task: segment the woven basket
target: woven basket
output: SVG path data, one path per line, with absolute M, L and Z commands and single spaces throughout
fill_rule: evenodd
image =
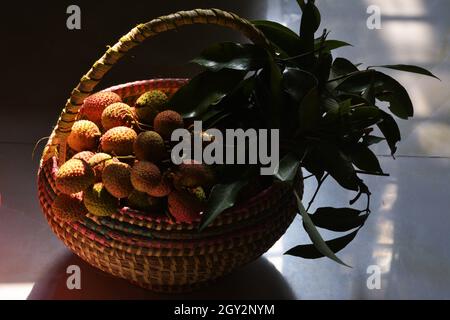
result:
M 283 184 L 275 183 L 255 196 L 224 212 L 203 232 L 198 231 L 197 225 L 172 222 L 164 213 L 146 213 L 124 208 L 109 217 L 96 217 L 89 214 L 81 221 L 68 223 L 60 220 L 52 213 L 51 206 L 56 196 L 55 175 L 59 166 L 70 156 L 66 147 L 66 140 L 84 99 L 91 94 L 97 84 L 111 67 L 132 48 L 142 43 L 145 39 L 165 31 L 189 24 L 216 24 L 240 31 L 255 43 L 269 46 L 265 36 L 249 22 L 231 13 L 215 9 L 185 11 L 162 17 L 137 26 L 112 47 L 98 60 L 73 91 L 44 150 L 38 175 L 38 191 L 41 206 L 50 226 L 54 232 L 72 251 L 90 264 L 112 275 L 126 279 L 142 287 L 161 292 L 177 292 L 188 291 L 208 283 L 257 258 L 270 248 L 284 233 L 296 214 L 295 203 L 291 188 Z M 155 79 L 121 85 L 105 90 L 116 92 L 128 103 L 133 103 L 142 93 L 156 88 L 165 92 L 170 96 L 188 80 L 184 79 Z

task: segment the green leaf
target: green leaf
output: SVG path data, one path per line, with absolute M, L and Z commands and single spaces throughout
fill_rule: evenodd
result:
M 320 83 L 323 84 L 327 82 L 331 73 L 331 69 L 333 60 L 332 55 L 327 52 L 320 55 L 318 60 L 318 64 L 317 71 L 316 73 Z
M 357 67 L 351 62 L 348 60 L 344 58 L 336 58 L 333 63 L 332 66 L 332 71 L 333 77 L 337 77 L 346 75 L 355 72 L 359 71 Z
M 381 168 L 377 157 L 368 147 L 363 144 L 359 143 L 359 144 L 353 146 L 349 152 L 351 158 L 356 167 L 362 170 L 369 172 L 378 173 L 383 173 Z
M 286 252 L 285 254 L 293 256 L 300 257 L 306 259 L 317 259 L 326 256 L 320 252 L 314 245 L 301 245 L 293 248 Z M 326 246 L 333 252 L 336 253 L 340 251 L 346 247 L 350 242 L 354 240 L 359 230 L 355 230 L 347 235 L 331 240 L 325 242 Z
M 363 137 L 363 139 L 362 143 L 367 146 L 374 145 L 386 140 L 387 139 L 380 137 L 371 135 L 367 135 Z
M 352 93 L 361 94 L 372 84 L 376 88 L 382 87 L 382 83 L 376 76 L 376 71 L 372 70 L 364 70 L 360 71 L 356 71 L 351 74 L 340 83 L 335 89 L 341 91 L 348 93 Z
M 382 101 L 389 102 L 389 108 L 393 114 L 403 119 L 407 119 L 414 115 L 414 111 L 412 103 L 408 93 L 404 87 L 401 84 L 391 77 L 387 75 L 380 72 L 376 72 L 376 77 L 378 81 L 382 82 L 380 89 L 380 91 L 388 91 L 392 94 L 382 95 L 378 95 L 377 98 Z
M 280 118 L 283 100 L 283 96 L 282 95 L 283 91 L 282 82 L 283 79 L 281 70 L 273 59 L 270 59 L 270 78 L 271 100 L 272 111 L 271 113 L 274 123 L 273 128 L 279 128 L 280 122 Z
M 297 0 L 297 2 L 299 6 L 301 9 L 302 10 L 304 10 L 305 6 L 306 5 L 304 0 Z
M 317 181 L 320 181 L 324 175 L 325 171 L 323 167 L 320 162 L 320 159 L 318 154 L 312 151 L 308 151 L 304 159 L 302 164 L 305 169 L 309 172 L 314 175 Z
M 265 49 L 256 45 L 248 44 L 242 44 L 230 42 L 225 42 L 223 43 L 218 43 L 211 46 L 203 51 L 200 56 L 191 61 L 213 71 L 217 71 L 225 68 L 229 69 L 247 71 L 260 69 L 268 62 L 268 54 Z
M 316 77 L 312 74 L 306 71 L 297 68 L 287 67 L 283 72 L 283 79 L 282 83 L 285 91 L 288 95 L 294 99 L 299 105 L 303 99 L 308 92 L 315 87 L 318 86 L 318 81 Z
M 334 245 L 334 249 L 329 246 L 330 242 L 325 242 L 312 221 L 309 214 L 306 211 L 298 195 L 295 192 L 295 195 L 300 213 L 303 219 L 303 223 L 304 227 L 310 238 L 313 244 L 308 246 L 308 253 L 313 249 L 316 253 L 316 258 L 325 256 L 329 258 L 342 265 L 349 267 L 348 265 L 344 263 L 341 259 L 336 256 L 335 253 L 340 250 L 339 246 Z M 303 257 L 304 250 L 302 250 L 304 246 L 301 246 L 291 249 L 284 254 Z
M 375 97 L 382 101 L 389 102 L 389 109 L 397 116 L 403 119 L 406 119 L 413 116 L 414 112 L 411 100 L 406 90 L 401 84 L 391 77 L 383 73 L 369 69 L 370 70 L 361 71 L 348 77 L 337 86 L 336 90 L 352 93 L 362 93 L 369 89 L 375 91 Z
M 439 78 L 429 71 L 421 67 L 416 66 L 412 65 L 398 64 L 396 65 L 387 65 L 375 66 L 373 67 L 386 68 L 401 71 L 419 74 L 429 76 L 437 79 L 440 80 Z
M 314 35 L 314 34 L 318 29 L 320 25 L 321 21 L 321 16 L 319 11 L 315 5 L 312 1 L 308 1 L 303 10 L 301 22 L 300 33 L 300 38 L 305 37 L 309 38 Z M 313 40 L 314 43 L 314 37 Z
M 349 231 L 353 229 L 361 227 L 365 222 L 369 214 L 360 215 L 361 212 L 358 210 L 350 208 L 344 208 L 322 207 L 323 208 L 318 208 L 314 214 L 310 215 L 312 221 L 316 227 L 322 228 L 333 231 L 340 232 L 344 232 Z
M 357 94 L 345 93 L 342 93 L 338 94 L 338 96 L 341 100 L 345 100 L 350 99 L 351 103 L 351 105 L 365 105 L 370 106 L 372 105 L 370 101 L 367 100 L 363 97 Z
M 348 46 L 352 46 L 352 45 L 346 42 L 338 40 L 326 40 L 322 42 L 321 38 L 315 40 L 315 50 L 319 50 L 322 43 L 323 50 L 327 51 L 331 51 L 336 49 Z
M 225 210 L 232 207 L 235 203 L 237 199 L 238 195 L 241 190 L 249 181 L 245 181 L 241 180 L 230 184 L 220 184 L 213 187 L 210 194 L 208 201 L 206 210 L 202 216 L 202 220 L 200 230 L 204 230 L 215 218 Z
M 381 110 L 376 107 L 368 106 L 361 106 L 355 107 L 350 109 L 343 125 L 347 128 L 356 129 L 363 129 L 371 126 L 376 124 L 380 122 L 382 118 Z
M 397 149 L 396 145 L 400 140 L 401 142 L 401 134 L 398 126 L 396 122 L 392 116 L 387 113 L 383 111 L 381 111 L 381 116 L 382 114 L 383 121 L 378 124 L 378 126 L 381 131 L 386 139 L 389 146 L 391 150 L 391 154 L 394 155 Z
M 244 78 L 246 72 L 233 70 L 224 69 L 217 72 L 206 71 L 194 77 L 184 86 L 178 90 L 170 100 L 170 105 L 181 114 L 185 118 L 199 117 L 212 105 L 219 101 L 235 88 L 238 83 Z
M 369 102 L 370 105 L 375 105 L 376 100 L 375 81 L 375 75 L 373 74 L 371 74 L 371 81 L 369 85 L 364 91 L 362 95 L 363 99 L 364 99 Z
M 262 31 L 267 38 L 277 47 L 283 51 L 286 55 L 291 56 L 295 56 L 304 52 L 306 52 L 301 39 L 297 34 L 288 28 L 278 23 L 272 21 L 262 20 L 255 20 L 251 22 L 258 28 L 258 29 Z
M 287 182 L 292 183 L 295 177 L 300 165 L 300 161 L 298 157 L 292 153 L 289 153 L 281 159 L 275 172 L 276 172 L 275 177 L 279 180 L 283 182 Z
M 323 143 L 319 144 L 315 150 L 321 162 L 323 168 L 343 187 L 350 190 L 357 191 L 359 190 L 360 180 L 357 176 L 354 168 L 350 160 L 345 155 L 336 145 L 332 144 L 327 144 Z
M 299 119 L 299 126 L 303 131 L 308 130 L 315 127 L 319 122 L 321 117 L 320 106 L 320 98 L 319 93 L 317 88 L 318 87 L 314 88 L 305 96 L 300 105 L 298 113 Z

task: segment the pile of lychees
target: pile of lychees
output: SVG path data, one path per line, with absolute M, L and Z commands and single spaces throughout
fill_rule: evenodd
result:
M 182 116 L 168 107 L 168 97 L 163 91 L 153 90 L 143 94 L 138 98 L 133 107 L 123 102 L 120 96 L 112 92 L 99 92 L 86 98 L 79 114 L 79 120 L 75 122 L 66 142 L 74 156 L 61 166 L 56 175 L 56 187 L 59 193 L 52 206 L 53 214 L 65 221 L 77 221 L 89 213 L 96 216 L 110 216 L 116 213 L 119 208 L 127 207 L 149 214 L 168 214 L 177 222 L 192 223 L 198 220 L 204 208 L 208 190 L 214 179 L 212 172 L 209 167 L 189 159 L 177 167 L 170 162 L 170 138 L 173 131 L 185 125 Z

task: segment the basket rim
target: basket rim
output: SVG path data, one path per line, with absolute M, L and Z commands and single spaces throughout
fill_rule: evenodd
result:
M 196 233 L 200 222 L 199 220 L 189 223 L 182 223 L 174 221 L 164 212 L 153 213 L 132 209 L 126 206 L 120 206 L 112 217 L 112 219 L 137 227 L 143 227 L 149 230 L 164 231 L 187 233 Z M 249 198 L 229 208 L 219 215 L 206 229 L 219 231 L 223 227 L 254 218 L 261 213 L 260 206 L 265 200 L 271 198 L 271 194 L 276 193 L 278 189 L 277 183 L 272 183 L 271 185 Z M 153 79 L 138 80 L 111 86 L 101 90 L 98 92 L 114 92 L 120 95 L 123 100 L 135 98 L 150 88 L 159 88 L 163 90 L 177 90 L 183 85 L 189 81 L 189 78 L 151 78 Z M 51 169 L 48 175 L 47 179 L 54 181 L 56 173 L 58 169 L 58 156 L 53 156 L 51 162 Z M 41 164 L 41 170 L 45 164 Z M 91 217 L 90 221 L 97 217 Z

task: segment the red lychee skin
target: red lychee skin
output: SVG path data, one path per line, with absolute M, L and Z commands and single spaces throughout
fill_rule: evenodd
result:
M 161 172 L 158 167 L 154 164 L 150 162 L 144 161 L 140 161 L 135 163 L 132 169 L 131 176 L 131 181 L 133 186 L 136 190 L 150 194 L 150 192 L 159 186 L 162 180 Z
M 124 103 L 120 102 L 109 105 L 102 113 L 101 120 L 102 126 L 106 131 L 113 128 L 122 126 L 131 127 L 133 122 L 133 112 L 131 107 Z
M 67 143 L 71 149 L 77 152 L 87 151 L 87 150 L 91 151 L 97 149 L 98 143 L 101 136 L 101 133 L 98 127 L 94 122 L 87 120 L 77 120 L 73 125 L 70 133 L 67 139 Z
M 172 191 L 172 186 L 170 181 L 166 175 L 163 175 L 163 176 L 159 185 L 153 189 L 149 190 L 148 194 L 153 197 L 155 197 L 159 198 L 168 196 Z
M 190 187 L 205 186 L 207 187 L 213 184 L 214 180 L 214 175 L 212 171 L 207 165 L 201 164 L 194 160 L 185 160 L 178 168 L 176 176 L 177 183 L 184 187 Z
M 84 100 L 83 106 L 81 108 L 79 113 L 81 118 L 85 118 L 95 123 L 100 126 L 101 124 L 101 117 L 103 112 L 105 108 L 114 103 L 122 102 L 121 97 L 115 93 L 111 92 L 100 92 L 90 96 Z
M 94 152 L 90 151 L 83 151 L 76 154 L 72 157 L 72 159 L 76 159 L 83 160 L 86 162 L 90 162 L 89 161 L 95 154 Z
M 101 147 L 103 152 L 119 156 L 127 156 L 133 154 L 133 147 L 134 143 L 137 138 L 137 134 L 133 129 L 126 127 L 116 127 L 109 130 L 101 137 L 100 142 Z
M 158 133 L 166 140 L 170 140 L 172 132 L 177 129 L 184 127 L 184 122 L 182 116 L 178 113 L 172 110 L 167 110 L 160 113 L 155 117 L 154 122 L 154 130 Z
M 194 196 L 185 191 L 173 191 L 168 197 L 168 206 L 170 214 L 174 217 L 177 222 L 184 223 L 192 224 L 200 220 L 201 214 L 205 209 L 205 205 Z
M 65 194 L 59 194 L 56 198 L 52 205 L 52 210 L 53 214 L 63 221 L 66 222 L 72 222 L 77 221 L 84 217 L 88 212 L 83 203 L 82 197 L 82 193 L 78 193 L 76 194 L 67 195 Z
M 116 198 L 121 199 L 126 198 L 132 193 L 133 189 L 131 182 L 131 166 L 127 164 L 120 162 L 114 162 L 107 165 L 103 171 L 102 176 L 102 180 L 104 185 L 106 189 L 110 194 Z

